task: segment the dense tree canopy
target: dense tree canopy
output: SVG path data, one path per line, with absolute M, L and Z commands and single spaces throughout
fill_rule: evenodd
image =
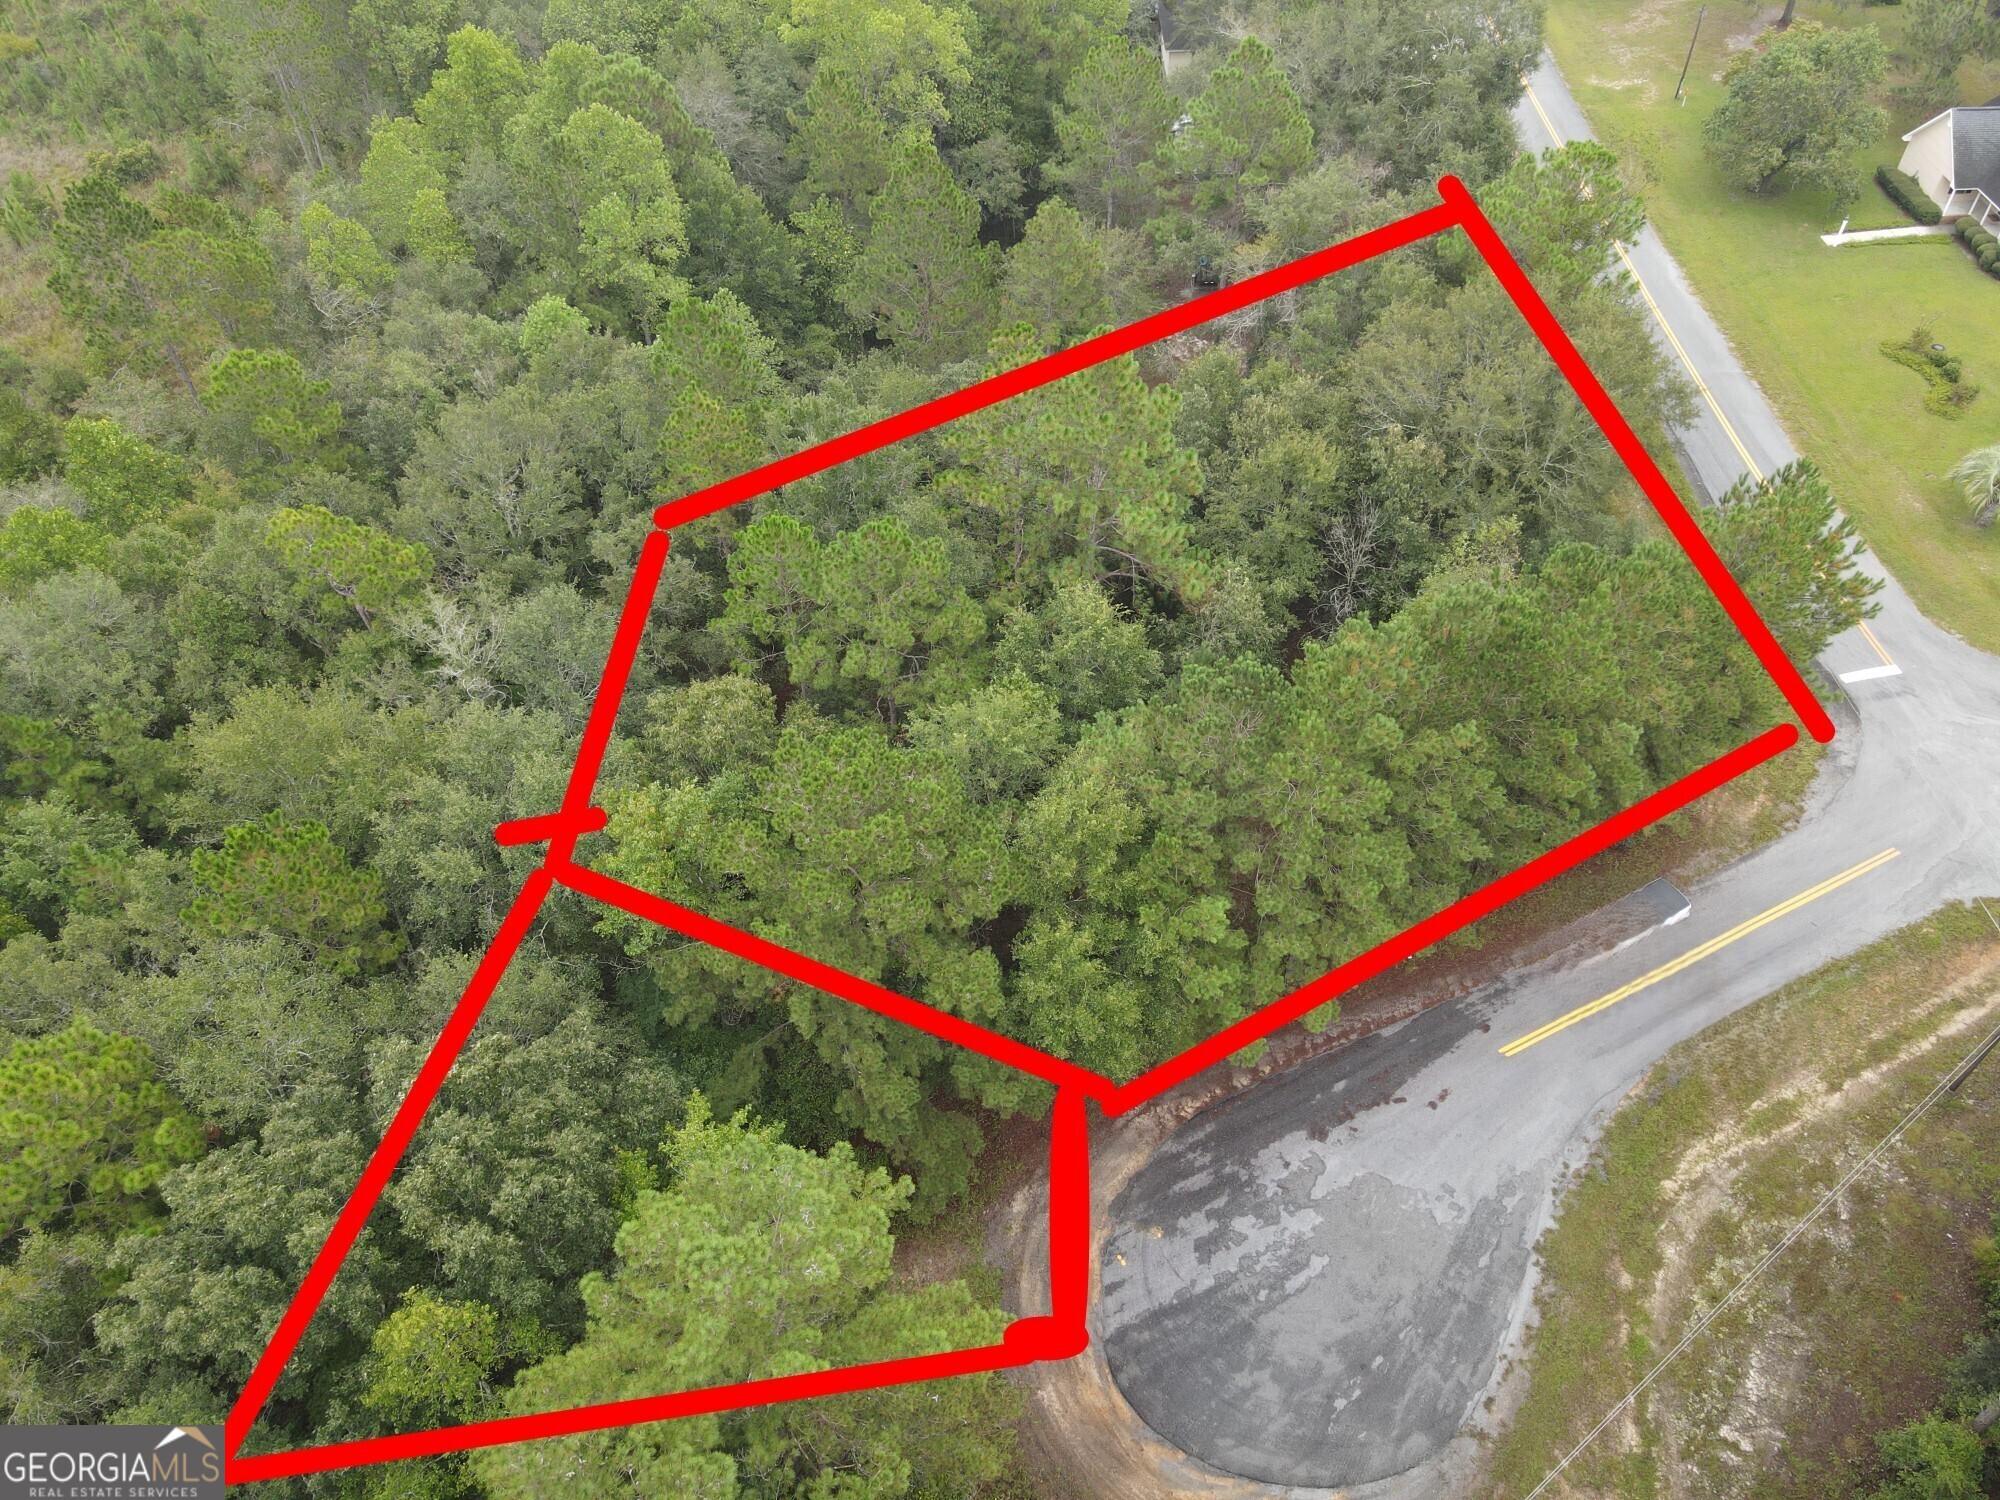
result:
M 0 1390 L 15 1421 L 218 1420 L 235 1395 L 540 850 L 496 846 L 494 824 L 556 808 L 655 506 L 1421 207 L 1441 171 L 1462 173 L 1644 439 L 1657 445 L 1685 399 L 1612 266 L 1645 211 L 1603 149 L 1520 156 L 1506 115 L 1540 35 L 1527 0 L 1181 6 L 1199 65 L 1163 78 L 1150 25 L 1107 0 L 218 1 L 195 8 L 110 0 L 87 28 L 61 7 L 0 81 L 9 128 L 77 137 L 0 196 L 21 347 L 0 353 Z M 1460 237 L 1406 250 L 677 530 L 598 787 L 610 824 L 578 856 L 619 877 L 1117 1077 L 1140 1071 L 1769 725 L 1782 707 L 1569 390 Z M 657 928 L 560 893 L 544 907 L 282 1378 L 252 1442 L 287 1447 L 991 1342 L 1005 1321 L 941 1217 L 1003 1178 L 982 1155 L 1048 1095 L 1023 1076 Z M 421 1462 L 278 1491 L 368 1497 L 976 1495 L 1013 1466 L 1008 1387 L 997 1379 L 908 1388 Z M 1790 652 L 1803 660 L 1867 608 L 1822 479 L 1805 464 L 1731 493 L 1703 522 Z M 1799 28 L 1740 66 L 1729 147 L 1759 180 L 1841 158 L 1850 57 Z M 1803 54 L 1828 86 L 1773 147 L 1757 69 Z

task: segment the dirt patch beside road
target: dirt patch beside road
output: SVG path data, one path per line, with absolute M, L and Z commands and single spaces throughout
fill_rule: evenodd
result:
M 1478 1493 L 1520 1497 L 1853 1165 L 2000 1019 L 2000 928 L 1976 905 L 1952 907 L 1783 989 L 1667 1053 L 1615 1118 L 1540 1249 L 1544 1271 L 1526 1395 Z M 1869 1493 L 1878 1481 L 1872 1435 L 1929 1407 L 1979 1317 L 1969 1244 L 1986 1226 L 2000 1188 L 2000 1059 L 1992 1059 L 1930 1112 L 1679 1358 L 1619 1427 L 1601 1437 L 1555 1492 L 1560 1495 L 1840 1500 Z

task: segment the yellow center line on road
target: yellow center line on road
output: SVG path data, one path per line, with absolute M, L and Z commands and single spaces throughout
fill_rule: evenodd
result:
M 1559 148 L 1566 143 L 1561 133 L 1557 130 L 1526 76 L 1521 78 L 1526 96 L 1554 145 Z
M 1761 482 L 1765 476 L 1722 409 L 1718 400 L 1698 372 L 1686 350 L 1668 323 L 1660 307 L 1638 272 L 1624 246 L 1614 242 L 1614 248 L 1670 345 L 1682 364 L 1689 378 L 1708 406 L 1748 472 L 1756 480 Z
M 1655 320 L 1697 391 L 1709 408 L 1749 474 L 1760 483 L 1765 477 L 1764 472 L 1751 456 L 1746 446 L 1666 319 L 1662 310 L 1638 272 L 1624 245 L 1614 241 L 1614 248 Z M 1525 95 L 1552 142 L 1560 148 L 1565 142 L 1526 76 L 1521 75 Z M 1859 624 L 1860 632 L 1885 666 L 1896 666 L 1895 662 L 1864 621 Z
M 1689 967 L 1759 929 L 1878 868 L 1897 857 L 1901 851 L 1892 847 L 1786 900 L 1612 992 L 1500 1047 L 1503 1056 L 1514 1057 L 1532 1046 Z
M 1614 248 L 1691 381 L 1713 414 L 1747 470 L 1760 483 L 1765 476 L 1743 442 L 1667 321 L 1662 310 L 1639 274 L 1624 246 L 1614 242 Z M 1551 140 L 1559 147 L 1566 143 L 1524 75 L 1522 80 L 1526 96 Z

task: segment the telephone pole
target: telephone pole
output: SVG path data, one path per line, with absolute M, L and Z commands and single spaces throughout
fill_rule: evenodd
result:
M 1682 101 L 1683 88 L 1702 23 L 1705 16 L 1706 6 L 1704 3 L 1699 10 L 1681 75 L 1677 83 L 1674 97 L 1676 101 Z

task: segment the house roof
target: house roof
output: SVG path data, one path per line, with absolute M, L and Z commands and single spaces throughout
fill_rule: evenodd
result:
M 1952 112 L 1953 184 L 1954 189 L 1979 189 L 1990 199 L 2000 202 L 2000 104 L 1958 108 Z
M 1156 13 L 1160 39 L 1163 51 L 1170 52 L 1185 50 L 1186 44 L 1181 38 L 1179 25 L 1165 0 L 1160 0 L 1156 7 Z
M 1917 135 L 1939 121 L 1947 119 L 1953 112 L 1952 108 L 1947 108 L 1921 122 L 1910 131 L 1903 134 L 1900 138 L 1905 142 L 1909 142 Z
M 1951 176 L 1954 190 L 1978 189 L 1995 202 L 2000 202 L 2000 96 L 1983 105 L 1957 106 L 1940 112 L 1901 137 L 1906 142 L 1943 120 L 1948 123 L 1953 156 Z

